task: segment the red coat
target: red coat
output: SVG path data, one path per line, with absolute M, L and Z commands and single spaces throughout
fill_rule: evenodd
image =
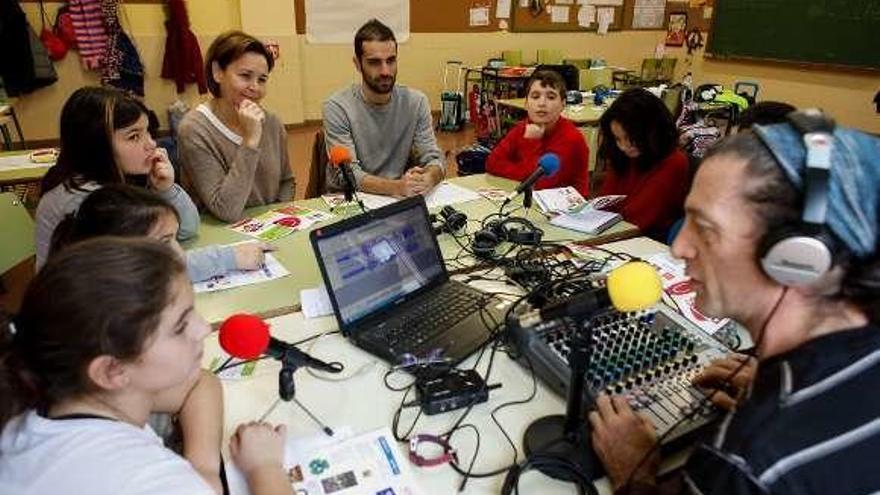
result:
M 197 83 L 199 93 L 203 94 L 207 92 L 204 63 L 201 55 L 201 51 L 196 37 L 190 29 L 190 25 L 185 5 L 183 0 L 168 0 L 169 17 L 165 24 L 167 33 L 165 52 L 161 74 L 162 78 L 175 80 L 178 94 L 184 92 L 186 84 Z
M 627 198 L 616 207 L 625 220 L 638 226 L 644 234 L 660 239 L 665 239 L 666 232 L 673 223 L 683 215 L 683 208 L 689 185 L 688 159 L 682 151 L 676 149 L 649 171 L 643 173 L 633 165 L 622 175 L 617 174 L 612 167 L 608 167 L 600 191 L 600 195 L 627 195 Z
M 525 139 L 524 134 L 528 119 L 523 120 L 510 130 L 504 138 L 495 147 L 487 159 L 486 170 L 490 174 L 520 181 L 524 180 L 536 169 L 539 158 L 544 154 L 550 152 L 555 153 L 560 158 L 560 168 L 553 176 L 543 177 L 536 182 L 535 189 L 541 189 L 572 186 L 586 198 L 589 193 L 589 175 L 588 164 L 589 150 L 583 135 L 569 120 L 561 116 L 555 127 L 540 139 Z

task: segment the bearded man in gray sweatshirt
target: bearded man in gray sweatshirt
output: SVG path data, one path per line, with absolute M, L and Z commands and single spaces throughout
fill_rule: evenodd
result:
M 337 145 L 345 146 L 352 155 L 352 169 L 357 189 L 366 192 L 391 196 L 406 197 L 427 193 L 445 177 L 445 166 L 434 134 L 429 102 L 426 96 L 420 91 L 396 84 L 397 64 L 397 45 L 393 31 L 375 18 L 362 26 L 356 34 L 354 43 L 355 53 L 353 61 L 362 78 L 362 83 L 340 90 L 323 103 L 323 125 L 328 148 Z M 328 164 L 327 185 L 330 190 L 343 190 L 343 179 L 339 171 Z

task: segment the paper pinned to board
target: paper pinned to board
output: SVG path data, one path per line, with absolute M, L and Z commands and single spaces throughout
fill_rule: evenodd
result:
M 584 27 L 588 27 L 594 23 L 596 19 L 596 10 L 595 6 L 589 5 L 581 5 L 578 11 L 577 18 L 579 26 Z
M 496 4 L 495 17 L 499 19 L 506 19 L 510 17 L 511 7 L 512 5 L 511 0 L 497 0 Z
M 607 34 L 609 27 L 614 21 L 614 9 L 612 8 L 605 7 L 597 9 L 598 34 Z
M 551 23 L 568 23 L 569 21 L 570 7 L 566 5 L 555 5 L 550 7 Z
M 489 7 L 474 7 L 469 9 L 469 26 L 473 27 L 478 26 L 488 26 L 490 19 L 490 11 Z
M 663 27 L 664 21 L 666 0 L 635 0 L 633 8 L 633 12 L 632 29 L 659 29 Z

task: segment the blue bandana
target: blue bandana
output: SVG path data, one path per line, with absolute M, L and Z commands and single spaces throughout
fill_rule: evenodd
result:
M 877 251 L 878 231 L 880 227 L 877 210 L 880 202 L 880 139 L 852 129 L 837 127 L 833 133 L 833 148 L 831 156 L 827 214 L 825 224 L 854 254 L 863 258 Z M 804 191 L 804 175 L 806 168 L 806 151 L 801 134 L 788 123 L 765 126 L 754 126 L 753 130 L 762 138 L 792 184 L 800 191 Z

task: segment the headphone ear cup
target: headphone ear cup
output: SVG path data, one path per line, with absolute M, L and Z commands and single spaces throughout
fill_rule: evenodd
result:
M 492 257 L 495 253 L 495 249 L 500 243 L 500 239 L 495 233 L 488 229 L 476 231 L 471 244 L 472 251 L 479 257 L 488 258 Z
M 447 205 L 442 208 L 440 214 L 445 220 L 446 225 L 450 232 L 455 232 L 464 228 L 467 223 L 467 215 L 457 210 L 451 206 Z
M 787 286 L 807 286 L 815 283 L 827 274 L 834 266 L 834 237 L 823 228 L 811 229 L 806 225 L 800 225 L 769 232 L 763 239 L 759 250 L 762 269 L 768 277 L 780 284 Z

